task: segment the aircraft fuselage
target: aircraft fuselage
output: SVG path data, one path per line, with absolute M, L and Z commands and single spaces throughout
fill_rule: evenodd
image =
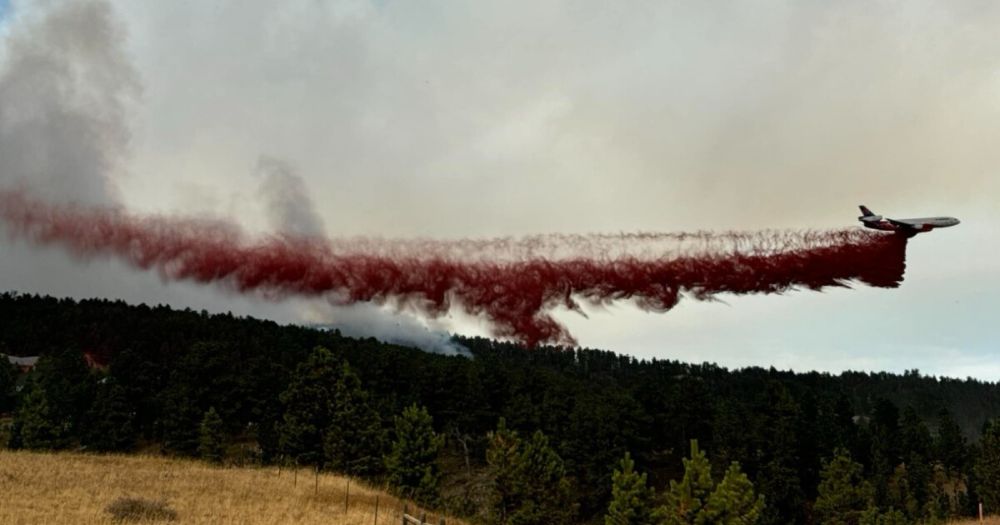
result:
M 860 206 L 863 215 L 857 218 L 867 228 L 888 231 L 909 235 L 926 232 L 939 228 L 951 227 L 960 223 L 959 219 L 952 217 L 936 217 L 901 219 L 885 218 L 872 212 L 865 206 Z

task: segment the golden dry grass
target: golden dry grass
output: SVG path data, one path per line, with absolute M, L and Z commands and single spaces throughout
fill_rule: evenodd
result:
M 178 514 L 180 524 L 348 524 L 355 525 L 374 524 L 376 497 L 379 504 L 378 525 L 400 523 L 401 501 L 351 479 L 349 491 L 349 508 L 345 514 L 345 493 L 349 479 L 329 474 L 319 475 L 317 494 L 313 471 L 300 469 L 295 483 L 292 471 L 285 469 L 279 475 L 277 468 L 218 468 L 199 462 L 158 457 L 109 455 L 105 456 L 63 453 L 51 454 L 0 450 L 0 524 L 109 524 L 113 519 L 104 509 L 121 496 L 166 501 Z M 436 524 L 439 516 L 428 511 L 428 520 Z M 446 516 L 448 525 L 463 523 Z
M 949 523 L 949 525 L 1000 525 L 1000 517 L 987 517 L 982 523 L 977 519 L 966 520 L 962 521 L 958 521 Z

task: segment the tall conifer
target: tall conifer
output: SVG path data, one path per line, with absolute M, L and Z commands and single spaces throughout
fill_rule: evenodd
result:
M 653 489 L 647 486 L 647 477 L 645 473 L 639 473 L 635 471 L 635 462 L 627 452 L 614 472 L 612 478 L 612 498 L 604 521 L 605 525 L 649 525 L 654 523 L 654 503 L 655 493 Z
M 213 406 L 204 415 L 201 421 L 199 431 L 199 443 L 198 452 L 200 457 L 214 463 L 221 463 L 223 457 L 224 447 L 224 436 L 223 421 Z
M 437 463 L 437 458 L 445 437 L 434 432 L 432 418 L 425 408 L 414 404 L 404 410 L 401 415 L 395 417 L 395 438 L 390 453 L 385 459 L 385 465 L 389 475 L 390 483 L 399 489 L 403 495 L 426 504 L 432 505 L 438 503 L 440 473 Z

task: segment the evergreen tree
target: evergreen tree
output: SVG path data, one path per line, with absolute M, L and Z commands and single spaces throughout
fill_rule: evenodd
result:
M 651 487 L 647 487 L 647 477 L 645 473 L 639 473 L 634 470 L 635 462 L 627 452 L 612 476 L 612 498 L 604 521 L 605 525 L 652 525 L 658 521 L 658 517 L 654 512 L 655 507 L 654 503 L 655 493 Z
M 19 373 L 18 369 L 8 360 L 6 355 L 0 354 L 0 414 L 5 414 L 13 411 L 15 406 L 16 394 L 16 384 Z
M 798 435 L 799 408 L 787 387 L 775 380 L 771 380 L 767 384 L 760 412 L 762 418 L 763 442 L 757 452 L 761 466 L 755 477 L 756 487 L 768 502 L 760 522 L 769 525 L 785 525 L 789 523 L 801 523 L 804 518 L 804 494 L 802 489 L 800 472 L 803 468 L 799 456 Z
M 822 467 L 822 456 L 828 449 L 820 450 L 820 442 L 826 438 L 820 435 L 821 429 L 820 421 L 827 419 L 826 415 L 820 413 L 820 403 L 813 391 L 807 391 L 797 398 L 799 408 L 797 412 L 796 433 L 796 451 L 800 492 L 804 498 L 814 500 L 816 496 L 815 492 L 819 482 L 819 473 Z
M 199 444 L 199 429 L 200 421 L 204 414 L 203 409 L 195 402 L 179 392 L 175 391 L 167 394 L 163 406 L 163 414 L 159 420 L 159 425 L 162 436 L 161 448 L 163 452 L 175 453 L 190 456 L 196 456 Z
M 752 525 L 759 522 L 765 509 L 764 496 L 755 494 L 753 485 L 747 476 L 742 472 L 738 463 L 734 462 L 728 468 L 722 481 L 716 486 L 711 479 L 710 464 L 703 451 L 699 451 L 697 440 L 691 440 L 691 457 L 683 460 L 685 472 L 681 482 L 671 481 L 665 497 L 666 503 L 658 509 L 659 523 L 666 525 Z
M 187 346 L 186 351 L 182 352 L 176 364 L 170 367 L 169 381 L 160 397 L 164 412 L 160 427 L 163 437 L 163 449 L 193 456 L 198 455 L 200 422 L 209 408 L 214 406 L 223 422 L 242 421 L 241 430 L 248 424 L 251 400 L 258 396 L 257 389 L 263 386 L 254 384 L 246 380 L 242 369 L 248 366 L 243 357 L 243 345 L 222 339 L 196 342 Z M 119 368 L 116 375 L 127 381 L 139 378 L 131 378 Z M 139 395 L 136 400 L 141 401 L 144 396 Z
M 992 419 L 985 427 L 979 443 L 980 452 L 974 467 L 974 472 L 977 490 L 984 506 L 987 511 L 992 513 L 1000 511 L 1000 419 Z
M 101 452 L 119 452 L 130 451 L 135 445 L 137 435 L 133 424 L 135 411 L 128 399 L 124 389 L 109 377 L 99 384 L 93 406 L 89 410 L 87 418 L 87 429 L 83 442 L 89 449 Z
M 763 495 L 755 495 L 753 485 L 747 477 L 741 470 L 739 464 L 734 461 L 727 470 L 722 481 L 718 484 L 709 497 L 705 506 L 696 519 L 696 525 L 751 525 L 758 522 L 765 507 Z
M 874 504 L 874 493 L 872 487 L 864 478 L 862 465 L 853 461 L 846 449 L 840 448 L 835 451 L 833 459 L 824 463 L 818 490 L 818 496 L 814 506 L 814 516 L 818 525 L 859 525 L 864 514 Z
M 968 444 L 965 437 L 950 411 L 946 408 L 942 408 L 938 415 L 938 425 L 936 438 L 934 442 L 935 455 L 948 472 L 954 475 L 964 472 L 968 461 Z
M 385 434 L 380 416 L 371 405 L 368 392 L 362 389 L 360 380 L 346 361 L 342 366 L 334 389 L 333 404 L 330 424 L 326 430 L 324 438 L 324 448 L 326 459 L 331 468 L 348 474 L 362 476 L 374 476 L 382 470 L 385 447 Z
M 12 450 L 18 450 L 24 448 L 22 436 L 22 421 L 15 417 L 10 426 L 10 431 L 6 446 Z
M 528 441 L 523 442 L 522 449 L 517 457 L 516 470 L 523 481 L 520 485 L 523 490 L 518 496 L 521 504 L 511 513 L 510 525 L 559 525 L 572 523 L 575 513 L 575 505 L 573 501 L 572 488 L 566 476 L 566 470 L 562 460 L 549 444 L 548 436 L 537 430 Z
M 871 438 L 871 458 L 875 492 L 877 505 L 886 507 L 890 505 L 888 489 L 895 470 L 901 461 L 900 443 L 899 412 L 897 407 L 889 400 L 881 398 L 876 401 L 869 427 Z
M 713 482 L 711 478 L 710 464 L 704 453 L 699 450 L 697 440 L 691 440 L 690 446 L 691 456 L 682 460 L 684 467 L 684 475 L 679 483 L 672 480 L 665 496 L 665 504 L 660 511 L 663 517 L 665 525 L 687 525 L 694 524 L 705 505 L 713 488 Z
M 50 450 L 65 448 L 69 446 L 72 438 L 71 429 L 67 421 L 57 416 L 51 406 L 47 395 L 43 387 L 37 381 L 31 381 L 28 390 L 16 415 L 15 424 L 20 445 L 27 449 Z
M 440 474 L 437 464 L 437 458 L 445 437 L 434 432 L 432 418 L 425 408 L 414 404 L 404 410 L 401 415 L 395 417 L 395 440 L 392 444 L 391 451 L 385 459 L 385 465 L 388 472 L 390 483 L 399 489 L 403 495 L 423 503 L 432 505 L 437 503 L 439 496 L 439 482 Z
M 831 434 L 833 439 L 832 446 L 828 450 L 835 450 L 839 447 L 845 449 L 849 452 L 854 453 L 858 445 L 858 435 L 857 426 L 854 422 L 855 413 L 850 400 L 846 395 L 840 393 L 833 409 L 833 426 Z
M 200 457 L 214 463 L 221 463 L 224 452 L 224 434 L 223 421 L 213 406 L 204 415 L 201 421 L 199 429 L 199 443 L 198 452 Z
M 337 382 L 341 368 L 339 363 L 330 351 L 322 347 L 316 347 L 309 355 L 306 360 L 298 365 L 287 389 L 281 394 L 280 399 L 285 408 L 283 419 L 279 429 L 279 446 L 286 458 L 292 460 L 297 464 L 310 464 L 321 466 L 324 458 L 324 431 L 329 428 L 333 419 L 334 395 L 333 389 Z
M 860 521 L 860 525 L 911 525 L 902 511 L 890 508 L 888 511 L 881 512 L 874 506 L 863 514 Z
M 900 424 L 901 454 L 901 459 L 907 460 L 912 454 L 925 459 L 930 457 L 933 445 L 933 441 L 929 431 L 924 423 L 912 406 L 908 406 L 903 412 Z
M 933 443 L 929 431 L 912 406 L 908 406 L 903 412 L 900 431 L 901 435 L 901 452 L 905 465 L 904 473 L 908 494 L 905 507 L 901 503 L 899 508 L 905 508 L 910 519 L 915 521 L 924 517 L 925 508 L 929 501 L 933 480 L 933 468 L 931 454 Z
M 491 493 L 491 523 L 506 525 L 525 525 L 562 524 L 572 523 L 576 509 L 571 486 L 567 478 L 564 463 L 558 455 L 550 446 L 547 437 L 540 431 L 536 431 L 530 440 L 524 441 L 513 431 L 507 429 L 505 421 L 501 418 L 496 431 L 490 433 L 487 460 L 494 482 Z
M 84 420 L 93 399 L 94 381 L 80 351 L 67 351 L 42 357 L 30 374 L 26 386 L 27 393 L 16 416 L 19 421 L 23 447 L 35 449 L 58 449 L 70 447 L 80 436 Z
M 732 399 L 725 399 L 719 403 L 714 412 L 713 431 L 713 455 L 711 459 L 713 466 L 713 472 L 722 475 L 732 462 L 741 460 L 748 471 L 754 472 L 760 467 L 756 463 L 756 442 L 758 437 L 756 429 L 748 428 L 748 421 L 753 421 L 752 417 L 753 411 L 738 400 Z
M 486 458 L 493 482 L 490 493 L 490 513 L 491 523 L 503 525 L 509 523 L 510 517 L 517 507 L 519 503 L 517 496 L 521 490 L 519 486 L 522 481 L 518 477 L 518 457 L 522 444 L 521 440 L 515 431 L 508 429 L 504 418 L 500 418 L 497 429 L 489 433 L 487 437 L 489 444 L 486 454 Z

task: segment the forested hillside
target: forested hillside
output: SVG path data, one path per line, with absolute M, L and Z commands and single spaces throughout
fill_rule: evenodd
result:
M 971 513 L 981 494 L 988 507 L 999 494 L 1000 425 L 983 426 L 1000 414 L 1000 386 L 980 381 L 882 373 L 796 373 L 757 368 L 730 370 L 716 365 L 640 360 L 600 350 L 522 347 L 479 338 L 458 340 L 473 357 L 438 355 L 320 330 L 237 317 L 105 301 L 77 301 L 7 293 L 0 296 L 0 354 L 44 356 L 30 373 L 20 375 L 13 367 L 0 369 L 0 413 L 10 413 L 9 445 L 24 448 L 118 451 L 156 448 L 170 454 L 198 455 L 214 461 L 295 462 L 388 482 L 403 494 L 485 522 L 547 523 L 603 520 L 613 496 L 629 478 L 624 472 L 643 473 L 658 493 L 649 503 L 669 513 L 672 481 L 683 477 L 694 439 L 705 454 L 713 480 L 721 480 L 735 460 L 763 500 L 760 523 L 812 523 L 848 504 L 872 520 L 914 522 Z M 848 498 L 838 492 L 863 485 L 870 488 Z

